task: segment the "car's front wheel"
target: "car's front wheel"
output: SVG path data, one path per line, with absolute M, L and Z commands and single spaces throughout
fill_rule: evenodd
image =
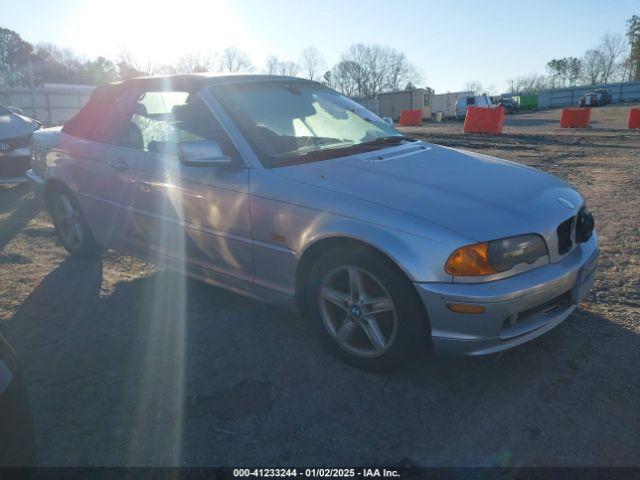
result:
M 311 272 L 311 286 L 307 300 L 311 316 L 329 344 L 343 359 L 357 367 L 381 371 L 395 369 L 416 358 L 421 352 L 427 351 L 430 342 L 428 320 L 413 286 L 400 270 L 385 259 L 365 249 L 355 249 L 348 251 L 335 251 L 324 255 L 316 263 Z
M 72 193 L 64 189 L 59 189 L 50 196 L 48 206 L 56 232 L 63 246 L 71 255 L 78 256 L 89 256 L 98 254 L 100 250 L 91 232 L 78 203 Z

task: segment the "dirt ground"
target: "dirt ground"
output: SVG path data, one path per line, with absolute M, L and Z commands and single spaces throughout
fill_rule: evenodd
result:
M 461 123 L 444 123 L 406 130 L 415 137 L 514 160 L 563 177 L 580 189 L 595 216 L 601 247 L 600 268 L 593 293 L 567 321 L 534 342 L 496 356 L 477 358 L 437 357 L 391 375 L 369 374 L 342 364 L 326 351 L 307 322 L 286 312 L 158 269 L 136 259 L 107 252 L 101 261 L 71 261 L 56 241 L 51 224 L 27 185 L 0 187 L 0 330 L 13 345 L 24 367 L 36 424 L 39 461 L 43 465 L 300 465 L 333 466 L 383 464 L 422 465 L 584 465 L 640 465 L 640 132 L 625 131 L 627 105 L 593 109 L 593 127 L 585 130 L 563 130 L 558 127 L 559 110 L 509 116 L 503 136 L 463 135 Z M 176 304 L 171 300 L 182 290 L 187 302 Z

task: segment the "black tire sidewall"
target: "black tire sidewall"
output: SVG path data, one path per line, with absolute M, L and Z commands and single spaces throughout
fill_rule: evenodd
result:
M 315 326 L 331 349 L 347 362 L 360 368 L 375 371 L 390 371 L 401 367 L 431 350 L 430 329 L 428 318 L 415 288 L 403 272 L 389 261 L 366 249 L 350 249 L 343 251 L 332 251 L 321 256 L 311 269 L 305 304 L 308 314 Z M 318 299 L 319 288 L 324 275 L 332 269 L 343 265 L 353 265 L 368 271 L 383 283 L 393 300 L 398 320 L 396 336 L 391 348 L 382 356 L 370 359 L 358 357 L 346 351 L 338 345 L 325 326 L 321 316 Z

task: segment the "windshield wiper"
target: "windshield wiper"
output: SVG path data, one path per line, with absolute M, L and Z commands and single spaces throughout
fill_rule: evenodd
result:
M 380 137 L 354 145 L 354 146 L 358 146 L 365 145 L 363 146 L 374 145 L 378 145 L 397 144 L 403 141 L 407 141 L 411 142 L 416 141 L 415 139 L 408 137 L 404 135 L 394 135 L 390 136 L 386 136 Z

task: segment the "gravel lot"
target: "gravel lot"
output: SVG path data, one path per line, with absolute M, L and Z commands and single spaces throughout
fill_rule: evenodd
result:
M 508 117 L 504 136 L 463 135 L 461 123 L 444 123 L 406 130 L 413 135 L 438 143 L 474 150 L 524 163 L 566 178 L 580 189 L 594 213 L 601 240 L 601 265 L 594 292 L 567 321 L 535 342 L 492 357 L 421 359 L 415 367 L 390 375 L 367 374 L 340 363 L 327 352 L 306 321 L 275 308 L 155 268 L 136 259 L 108 252 L 100 263 L 71 260 L 56 242 L 51 224 L 27 186 L 0 187 L 0 330 L 15 348 L 25 370 L 36 424 L 39 460 L 42 465 L 308 465 L 395 464 L 412 465 L 584 465 L 640 465 L 640 133 L 624 130 L 628 108 L 615 106 L 593 110 L 593 128 L 582 130 L 560 130 L 558 110 Z M 187 302 L 178 301 L 183 290 Z

